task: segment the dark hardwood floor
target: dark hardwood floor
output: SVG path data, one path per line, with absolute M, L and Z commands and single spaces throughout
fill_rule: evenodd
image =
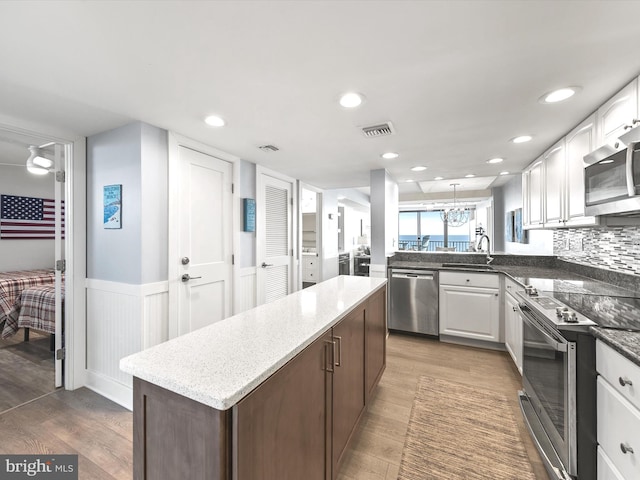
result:
M 508 398 L 537 478 L 547 480 L 546 472 L 526 430 L 517 403 L 516 392 L 521 386 L 520 376 L 507 353 L 465 347 L 404 335 L 390 335 L 388 343 L 387 368 L 371 404 L 357 430 L 340 475 L 339 480 L 370 479 L 397 479 L 405 436 L 418 379 L 422 375 L 449 380 L 502 393 Z M 60 390 L 0 415 L 0 453 L 78 453 L 80 479 L 119 479 L 128 480 L 132 478 L 132 413 L 85 388 L 71 392 Z

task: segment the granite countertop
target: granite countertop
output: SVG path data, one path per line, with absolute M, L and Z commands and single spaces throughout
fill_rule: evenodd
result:
M 635 332 L 620 330 L 615 330 L 596 327 L 592 327 L 591 331 L 594 337 L 601 340 L 625 357 L 640 366 L 640 332 Z
M 120 368 L 125 372 L 183 396 L 220 410 L 228 410 L 261 383 L 350 312 L 363 300 L 386 284 L 386 279 L 382 278 L 354 276 L 338 276 L 275 301 L 247 311 L 121 359 Z

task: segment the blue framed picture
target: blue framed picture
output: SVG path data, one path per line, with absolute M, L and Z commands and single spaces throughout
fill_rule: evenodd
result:
M 247 198 L 243 198 L 243 231 L 248 232 L 255 232 L 256 224 L 256 208 L 255 199 Z
M 515 211 L 507 211 L 505 217 L 505 242 L 514 242 L 515 240 L 514 223 Z
M 103 187 L 103 227 L 106 229 L 121 229 L 122 189 L 122 185 L 118 184 L 119 185 L 108 185 Z

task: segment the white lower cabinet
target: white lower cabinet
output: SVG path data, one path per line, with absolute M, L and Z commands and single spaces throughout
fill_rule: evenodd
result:
M 598 339 L 596 346 L 596 367 L 598 372 L 597 387 L 597 438 L 599 446 L 598 459 L 598 479 L 634 480 L 640 478 L 640 400 L 636 392 L 640 386 L 635 380 L 640 377 L 640 367 L 624 357 Z
M 495 274 L 486 274 L 451 272 L 441 272 L 440 276 L 439 299 L 440 310 L 439 314 L 440 334 L 493 342 L 500 342 L 499 287 L 499 277 Z
M 505 335 L 505 347 L 511 356 L 521 375 L 522 375 L 523 340 L 523 324 L 521 315 L 518 306 L 518 300 L 508 293 L 505 296 L 505 312 L 504 319 L 505 323 L 504 327 Z
M 317 282 L 318 271 L 317 264 L 317 257 L 314 255 L 303 255 L 302 274 L 304 282 Z

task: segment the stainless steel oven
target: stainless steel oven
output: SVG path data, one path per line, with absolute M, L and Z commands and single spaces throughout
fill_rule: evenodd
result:
M 574 407 L 576 403 L 576 343 L 567 340 L 557 331 L 536 317 L 533 311 L 525 305 L 521 305 L 523 325 L 523 393 L 526 397 L 524 401 L 528 403 L 523 409 L 530 429 L 541 426 L 543 430 L 535 436 L 541 448 L 547 439 L 554 449 L 545 451 L 546 459 L 557 478 L 565 478 L 563 470 L 573 476 L 577 475 L 576 411 Z M 545 438 L 541 438 L 540 433 L 544 433 Z
M 595 340 L 588 330 L 596 324 L 580 312 L 571 310 L 550 292 L 546 295 L 539 294 L 535 288 L 528 287 L 524 292 L 516 292 L 522 300 L 519 306 L 523 325 L 523 388 L 519 395 L 521 408 L 527 425 L 544 462 L 550 477 L 555 480 L 595 480 L 597 468 L 595 462 L 597 443 L 595 438 L 596 406 L 595 377 Z

